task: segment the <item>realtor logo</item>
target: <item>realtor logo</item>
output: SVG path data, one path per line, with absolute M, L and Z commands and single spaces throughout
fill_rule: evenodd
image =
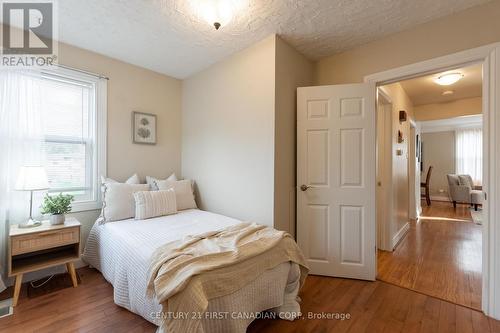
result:
M 20 0 L 14 1 L 8 0 L 0 1 L 2 12 L 1 16 L 3 24 L 2 39 L 2 57 L 1 65 L 9 67 L 24 67 L 52 65 L 56 57 L 56 47 L 57 41 L 55 22 L 55 4 L 53 0 L 38 1 L 36 0 L 26 1 Z

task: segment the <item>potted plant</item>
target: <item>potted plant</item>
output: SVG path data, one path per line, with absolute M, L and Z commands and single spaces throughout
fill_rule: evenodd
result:
M 51 196 L 47 194 L 44 198 L 41 208 L 41 214 L 50 214 L 50 224 L 52 225 L 63 224 L 65 221 L 65 214 L 71 212 L 71 203 L 74 197 L 71 195 L 63 195 L 61 192 L 59 195 Z

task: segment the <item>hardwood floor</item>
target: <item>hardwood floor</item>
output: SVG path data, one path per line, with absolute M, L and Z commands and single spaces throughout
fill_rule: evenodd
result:
M 482 226 L 473 224 L 468 205 L 459 205 L 455 211 L 451 203 L 435 202 L 429 207 L 422 201 L 423 211 L 420 223 L 410 222 L 410 229 L 407 235 L 396 248 L 394 252 L 378 251 L 378 279 L 432 296 L 477 309 L 481 309 L 482 249 Z
M 480 312 L 379 281 L 373 282 L 313 276 L 309 276 L 301 293 L 303 317 L 293 322 L 281 320 L 257 320 L 249 327 L 248 332 L 384 332 L 455 332 L 500 333 L 500 322 L 487 317 Z M 18 306 L 14 309 L 14 315 L 0 319 L 0 332 L 18 333 L 42 332 L 121 332 L 154 332 L 156 327 L 140 317 L 114 304 L 112 288 L 95 269 L 83 268 L 78 270 L 82 283 L 76 288 L 68 288 L 35 298 L 27 299 L 25 288 L 23 288 Z M 309 318 L 310 314 L 336 314 L 349 314 L 350 319 L 341 320 Z

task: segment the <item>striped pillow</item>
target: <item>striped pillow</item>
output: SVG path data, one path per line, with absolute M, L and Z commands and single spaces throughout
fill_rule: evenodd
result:
M 160 191 L 142 191 L 134 193 L 135 203 L 135 219 L 140 220 L 177 213 L 176 195 L 173 189 Z

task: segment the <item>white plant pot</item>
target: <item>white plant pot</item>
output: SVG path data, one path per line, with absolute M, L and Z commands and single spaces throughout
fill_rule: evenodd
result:
M 65 215 L 63 214 L 55 214 L 50 216 L 50 224 L 52 225 L 56 225 L 63 224 L 65 221 Z

